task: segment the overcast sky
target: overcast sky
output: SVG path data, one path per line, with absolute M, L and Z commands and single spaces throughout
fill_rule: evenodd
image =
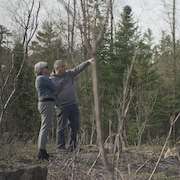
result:
M 130 5 L 131 6 L 134 13 L 134 16 L 137 21 L 140 28 L 144 31 L 148 28 L 152 29 L 156 42 L 161 36 L 161 31 L 163 30 L 170 31 L 169 24 L 168 26 L 167 8 L 164 7 L 163 1 L 166 1 L 164 0 L 115 0 L 114 9 L 116 18 L 117 20 L 122 10 L 122 7 L 126 5 Z M 7 11 L 9 4 L 10 1 L 15 1 L 13 0 L 0 0 L 0 24 L 2 24 L 8 27 L 12 26 L 11 25 L 11 19 L 10 19 Z M 41 17 L 41 21 L 47 17 L 48 13 L 51 14 L 52 11 L 56 11 L 58 6 L 60 6 L 60 4 L 56 1 L 58 0 L 41 0 L 42 2 Z M 180 37 L 180 0 L 177 0 L 177 36 Z M 168 7 L 171 7 L 172 3 L 173 0 L 166 0 Z

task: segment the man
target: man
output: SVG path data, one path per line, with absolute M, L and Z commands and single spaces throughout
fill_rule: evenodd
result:
M 57 93 L 59 89 L 60 91 L 62 80 L 60 84 L 54 84 L 49 77 L 49 73 L 48 66 L 46 62 L 37 62 L 39 63 L 35 64 L 34 69 L 36 76 L 35 86 L 38 94 L 38 109 L 40 113 L 41 117 L 41 126 L 38 139 L 38 159 L 41 160 L 47 160 L 49 159 L 49 155 L 46 150 L 47 138 L 48 134 L 48 130 L 50 129 L 53 116 L 55 103 L 55 99 L 56 93 Z
M 54 64 L 54 72 L 55 74 L 51 77 L 53 82 L 56 84 L 59 83 L 64 82 L 62 89 L 59 93 L 57 97 L 57 102 L 56 100 L 57 108 L 61 112 L 57 114 L 58 118 L 57 129 L 57 148 L 61 150 L 65 150 L 66 148 L 65 135 L 65 129 L 69 120 L 71 131 L 70 139 L 69 150 L 72 151 L 76 148 L 77 142 L 77 134 L 80 126 L 79 113 L 78 103 L 76 97 L 76 93 L 74 81 L 75 77 L 94 61 L 93 57 L 85 62 L 82 63 L 73 69 L 66 70 L 66 63 L 62 60 L 56 60 Z

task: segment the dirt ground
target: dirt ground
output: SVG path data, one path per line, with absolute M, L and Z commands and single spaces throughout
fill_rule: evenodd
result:
M 11 168 L 23 165 L 41 164 L 47 166 L 48 170 L 48 176 L 47 180 L 108 180 L 106 172 L 103 167 L 102 162 L 100 156 L 98 159 L 98 150 L 96 146 L 82 146 L 79 151 L 72 153 L 62 152 L 56 152 L 55 145 L 51 145 L 47 148 L 51 155 L 50 162 L 41 162 L 37 160 L 36 156 L 37 152 L 36 145 L 29 143 L 24 144 L 20 143 L 14 143 L 12 144 L 0 145 L 0 168 Z M 114 173 L 119 180 L 147 180 L 153 170 L 153 169 L 158 158 L 160 152 L 161 146 L 151 147 L 153 146 L 143 146 L 139 148 L 133 147 L 129 147 L 128 149 L 121 153 L 119 161 L 118 166 Z M 180 180 L 180 163 L 176 157 L 169 157 L 161 160 L 153 178 L 153 180 Z M 110 163 L 112 164 L 114 159 L 116 159 L 117 155 L 113 156 L 112 154 L 108 153 L 108 158 Z

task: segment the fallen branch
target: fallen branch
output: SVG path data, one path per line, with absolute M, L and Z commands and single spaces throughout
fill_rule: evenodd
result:
M 93 163 L 89 170 L 88 169 L 87 175 L 91 175 L 90 174 L 93 168 L 97 162 L 101 154 L 100 152 L 99 152 L 97 157 L 95 161 Z

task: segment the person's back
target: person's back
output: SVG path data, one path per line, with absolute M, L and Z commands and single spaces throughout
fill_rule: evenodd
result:
M 35 85 L 38 95 L 38 100 L 41 101 L 45 99 L 53 99 L 51 100 L 55 99 L 55 86 L 51 81 L 49 78 L 49 76 L 45 75 L 38 75 L 36 78 Z
M 34 69 L 36 76 L 35 84 L 38 96 L 38 110 L 41 116 L 41 126 L 38 139 L 38 159 L 41 160 L 49 160 L 49 155 L 46 150 L 47 139 L 48 133 L 49 128 L 50 130 L 52 119 L 53 119 L 55 95 L 55 86 L 52 82 L 49 77 L 49 72 L 47 62 L 44 62 L 42 61 L 35 64 Z
M 74 78 L 71 72 L 70 71 L 66 71 L 63 75 L 53 75 L 51 78 L 54 83 L 55 84 L 59 83 L 64 82 L 64 83 L 61 90 L 58 94 L 56 103 L 58 107 L 64 107 L 69 105 L 76 104 L 77 102 L 75 86 Z

